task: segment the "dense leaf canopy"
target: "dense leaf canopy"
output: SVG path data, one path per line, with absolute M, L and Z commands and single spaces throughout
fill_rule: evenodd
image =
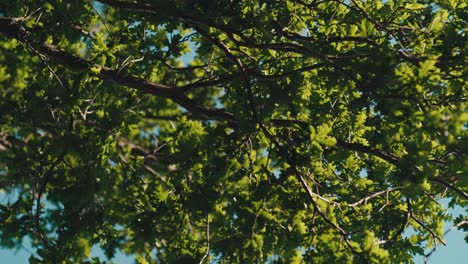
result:
M 3 192 L 0 207 L 0 246 L 16 248 L 29 236 L 36 251 L 29 260 L 33 263 L 100 263 L 106 259 L 90 258 L 90 247 L 98 244 L 110 259 L 118 250 L 134 255 L 138 263 L 265 263 L 410 263 L 415 255 L 430 255 L 438 244 L 444 243 L 444 224 L 468 229 L 464 216 L 450 215 L 445 205 L 467 208 L 468 192 L 467 128 L 467 3 L 463 0 L 321 0 L 243 0 L 151 0 L 141 1 L 119 0 L 82 1 L 74 0 L 19 0 L 0 2 L 0 187 Z

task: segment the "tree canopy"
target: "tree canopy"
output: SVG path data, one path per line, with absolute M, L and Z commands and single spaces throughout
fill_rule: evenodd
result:
M 16 248 L 29 236 L 34 248 L 30 263 L 104 263 L 106 259 L 90 258 L 90 248 L 98 245 L 109 259 L 119 250 L 135 256 L 137 263 L 411 263 L 415 255 L 429 256 L 443 240 L 445 225 L 468 229 L 466 216 L 450 214 L 444 205 L 468 207 L 467 123 L 467 2 L 462 0 L 270 0 L 200 0 L 152 1 L 108 0 L 91 1 L 63 0 L 21 0 L 0 2 L 0 187 L 3 192 L 0 205 L 0 246 Z

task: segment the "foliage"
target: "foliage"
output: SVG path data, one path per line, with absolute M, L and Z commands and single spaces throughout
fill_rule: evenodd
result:
M 450 215 L 439 201 L 447 197 L 450 206 L 467 207 L 467 121 L 466 103 L 467 3 L 462 0 L 347 1 L 325 0 L 252 1 L 204 0 L 153 1 L 102 0 L 98 1 L 22 0 L 0 2 L 0 186 L 3 193 L 0 208 L 0 244 L 5 247 L 17 247 L 29 236 L 36 251 L 30 258 L 31 263 L 103 263 L 104 259 L 90 258 L 90 247 L 98 244 L 111 259 L 118 250 L 135 255 L 137 263 L 185 263 L 218 261 L 224 263 L 411 263 L 414 255 L 429 255 L 437 244 L 443 243 L 444 222 L 465 222 L 467 217 Z

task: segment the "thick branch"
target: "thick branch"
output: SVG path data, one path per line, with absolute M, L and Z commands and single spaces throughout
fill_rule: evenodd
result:
M 388 162 L 394 165 L 397 165 L 399 159 L 392 154 L 387 153 L 382 150 L 377 149 L 372 147 L 366 146 L 356 143 L 348 143 L 341 140 L 337 139 L 337 143 L 336 146 L 343 149 L 360 152 L 363 153 L 368 154 L 379 157 Z
M 429 178 L 430 181 L 440 184 L 448 188 L 457 193 L 465 199 L 468 200 L 468 194 L 462 190 L 458 188 L 449 182 L 448 182 L 441 178 Z
M 97 73 L 89 72 L 104 80 L 109 81 L 121 85 L 136 89 L 146 93 L 168 98 L 175 102 L 190 112 L 212 118 L 216 120 L 222 120 L 235 122 L 235 119 L 231 113 L 224 112 L 223 110 L 204 106 L 196 103 L 185 95 L 182 90 L 162 84 L 152 82 L 148 80 L 128 75 L 121 75 L 119 70 L 112 69 L 99 65 L 93 63 L 66 52 L 62 51 L 47 43 L 45 43 L 36 51 L 41 55 L 46 57 L 55 63 L 78 70 L 89 71 L 89 68 L 93 67 L 98 69 Z M 20 25 L 21 20 L 16 18 L 0 17 L 0 32 L 8 37 L 16 39 L 29 46 L 30 45 L 27 41 L 30 33 Z

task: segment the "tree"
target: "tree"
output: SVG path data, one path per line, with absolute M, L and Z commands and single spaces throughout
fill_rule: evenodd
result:
M 0 242 L 3 247 L 17 247 L 29 236 L 37 252 L 30 257 L 31 263 L 101 263 L 98 258 L 90 259 L 90 246 L 99 245 L 110 259 L 118 249 L 135 255 L 138 263 L 206 263 L 217 260 L 224 263 L 345 263 L 411 263 L 414 255 L 430 255 L 443 240 L 445 222 L 452 222 L 467 230 L 466 217 L 449 214 L 440 201 L 445 197 L 451 206 L 467 207 L 467 124 L 466 25 L 467 5 L 464 0 L 346 1 L 329 0 L 247 1 L 210 0 L 148 1 L 104 0 L 97 1 L 25 0 L 0 3 L 0 183 L 3 193 L 0 210 Z

